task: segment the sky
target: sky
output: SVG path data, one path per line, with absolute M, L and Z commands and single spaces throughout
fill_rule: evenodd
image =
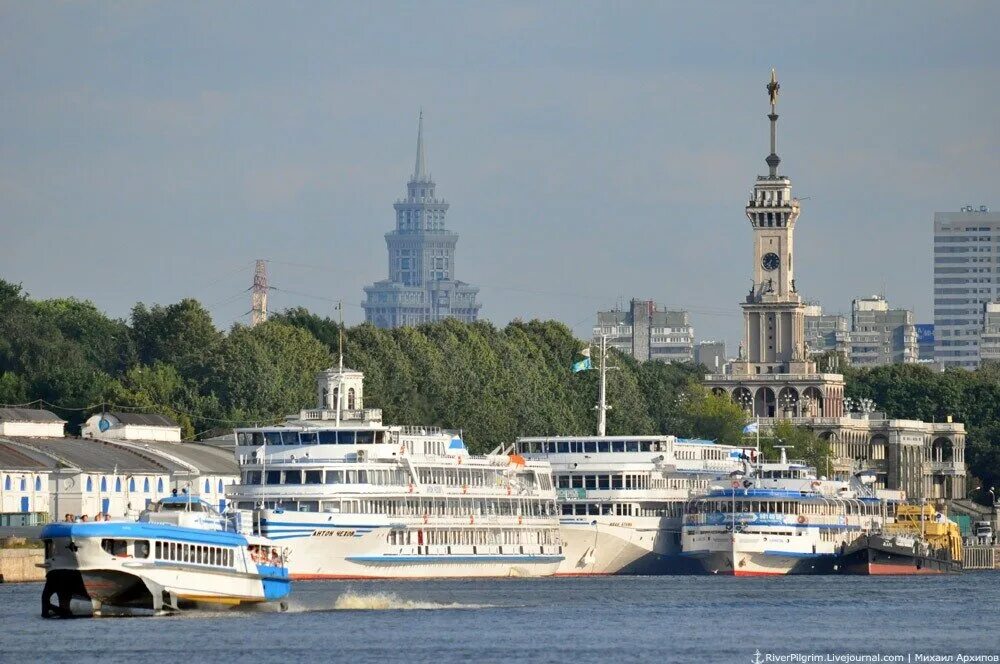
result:
M 751 281 L 752 235 L 743 207 L 768 151 L 766 80 L 774 66 L 780 83 L 778 153 L 803 207 L 796 229 L 796 281 L 801 294 L 832 312 L 848 312 L 853 298 L 882 292 L 893 306 L 914 308 L 918 322 L 932 322 L 932 214 L 970 204 L 1000 207 L 1000 2 L 766 2 L 735 3 L 451 2 L 0 2 L 0 278 L 21 284 L 35 298 L 77 296 L 123 319 L 136 302 L 168 304 L 190 296 L 204 302 L 221 328 L 247 321 L 254 259 L 268 259 L 272 311 L 300 305 L 327 316 L 342 299 L 347 323 L 363 321 L 363 286 L 388 275 L 384 233 L 394 228 L 393 202 L 402 196 L 413 167 L 418 112 L 424 110 L 428 166 L 450 208 L 445 224 L 460 234 L 454 276 L 481 287 L 482 316 L 502 325 L 515 318 L 558 319 L 586 338 L 598 311 L 637 297 L 690 311 L 698 339 L 725 339 L 734 353 L 742 326 L 739 304 Z

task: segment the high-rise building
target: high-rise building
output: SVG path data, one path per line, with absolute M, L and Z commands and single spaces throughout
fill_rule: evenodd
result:
M 933 324 L 916 324 L 916 329 L 918 349 L 918 361 L 922 363 L 934 363 L 934 345 L 935 333 Z
M 451 317 L 466 322 L 476 321 L 481 304 L 477 302 L 478 288 L 455 279 L 455 251 L 458 235 L 445 227 L 445 216 L 450 204 L 435 197 L 435 183 L 427 170 L 423 134 L 422 112 L 418 124 L 417 151 L 414 172 L 407 186 L 407 197 L 394 203 L 396 215 L 396 228 L 385 235 L 388 253 L 389 278 L 364 288 L 367 297 L 363 304 L 366 320 L 380 327 L 387 328 L 431 322 Z
M 1000 301 L 985 303 L 983 314 L 983 325 L 980 340 L 980 361 L 1000 361 Z
M 980 362 L 979 339 L 983 324 L 983 306 L 1000 297 L 1000 214 L 990 212 L 986 206 L 974 207 L 968 204 L 958 212 L 936 212 L 934 216 L 934 311 L 935 359 L 946 367 L 976 368 Z
M 845 316 L 841 314 L 825 314 L 821 305 L 812 303 L 805 305 L 804 311 L 805 341 L 808 354 L 813 357 L 829 352 L 840 352 L 847 355 L 849 351 L 849 343 L 848 324 Z
M 912 311 L 905 309 L 890 309 L 887 301 L 881 295 L 874 295 L 870 297 L 855 299 L 852 303 L 852 313 L 850 337 L 850 361 L 853 366 L 876 366 L 897 363 L 912 363 L 918 360 L 917 334 Z
M 691 362 L 694 358 L 694 330 L 691 324 L 688 312 L 657 307 L 655 301 L 632 299 L 628 310 L 615 309 L 608 311 L 599 311 L 597 323 L 593 330 L 595 341 L 604 335 L 608 335 L 608 344 L 640 361 L 655 360 L 670 362 Z

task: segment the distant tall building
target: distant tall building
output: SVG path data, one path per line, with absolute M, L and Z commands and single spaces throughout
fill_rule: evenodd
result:
M 672 362 L 691 362 L 694 358 L 694 330 L 690 323 L 689 315 L 686 311 L 659 309 L 653 300 L 631 299 L 629 310 L 598 311 L 598 321 L 593 331 L 595 340 L 609 334 L 608 344 L 640 361 L 653 360 Z
M 366 320 L 381 328 L 387 328 L 431 322 L 451 317 L 466 322 L 476 321 L 481 304 L 477 302 L 478 288 L 455 279 L 454 256 L 458 235 L 445 229 L 445 216 L 450 204 L 435 197 L 435 184 L 427 170 L 423 137 L 422 112 L 418 124 L 417 152 L 414 172 L 407 186 L 407 198 L 395 202 L 396 228 L 385 235 L 388 252 L 389 278 L 364 288 L 367 297 L 363 304 Z
M 694 352 L 694 362 L 704 366 L 710 371 L 714 373 L 724 373 L 727 364 L 726 349 L 725 341 L 704 341 L 695 345 Z
M 981 362 L 990 361 L 1000 361 L 1000 301 L 984 304 L 983 323 L 979 346 Z
M 838 314 L 824 314 L 822 306 L 815 304 L 806 304 L 804 314 L 805 341 L 808 353 L 812 356 L 821 355 L 827 352 L 834 351 L 843 353 L 847 355 L 849 351 L 849 343 L 848 324 L 845 316 Z
M 935 333 L 934 324 L 916 324 L 916 328 L 918 349 L 918 361 L 925 363 L 935 362 L 934 357 Z
M 918 360 L 917 334 L 912 311 L 904 309 L 891 309 L 883 296 L 875 295 L 870 297 L 855 299 L 852 304 L 852 315 L 850 337 L 850 362 L 856 366 L 876 366 L 897 363 L 912 363 Z
M 934 216 L 934 309 L 935 359 L 946 367 L 976 368 L 979 363 L 979 342 L 983 321 L 983 309 L 986 304 L 1000 298 L 1000 214 L 990 212 L 986 206 L 965 206 L 958 212 L 936 212 Z

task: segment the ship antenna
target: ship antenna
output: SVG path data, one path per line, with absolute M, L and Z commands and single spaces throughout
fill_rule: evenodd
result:
M 343 314 L 343 300 L 337 302 L 336 306 L 339 316 L 339 322 L 338 327 L 339 333 L 338 366 L 339 370 L 338 375 L 338 379 L 337 396 L 335 405 L 336 411 L 336 427 L 340 428 L 341 407 L 343 391 L 343 372 L 344 368 L 343 361 L 343 339 L 344 335 Z

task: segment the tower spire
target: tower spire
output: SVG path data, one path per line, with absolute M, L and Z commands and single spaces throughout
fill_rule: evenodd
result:
M 417 148 L 413 181 L 423 181 L 427 179 L 426 168 L 425 153 L 423 139 L 423 113 L 421 108 L 419 115 L 418 126 Z
M 776 153 L 776 124 L 779 116 L 776 112 L 776 107 L 780 86 L 777 81 L 775 69 L 772 67 L 770 82 L 765 86 L 769 96 L 771 111 L 768 117 L 770 120 L 770 153 L 766 159 L 769 169 L 769 175 L 772 179 L 777 177 L 777 169 L 780 162 L 780 158 Z

